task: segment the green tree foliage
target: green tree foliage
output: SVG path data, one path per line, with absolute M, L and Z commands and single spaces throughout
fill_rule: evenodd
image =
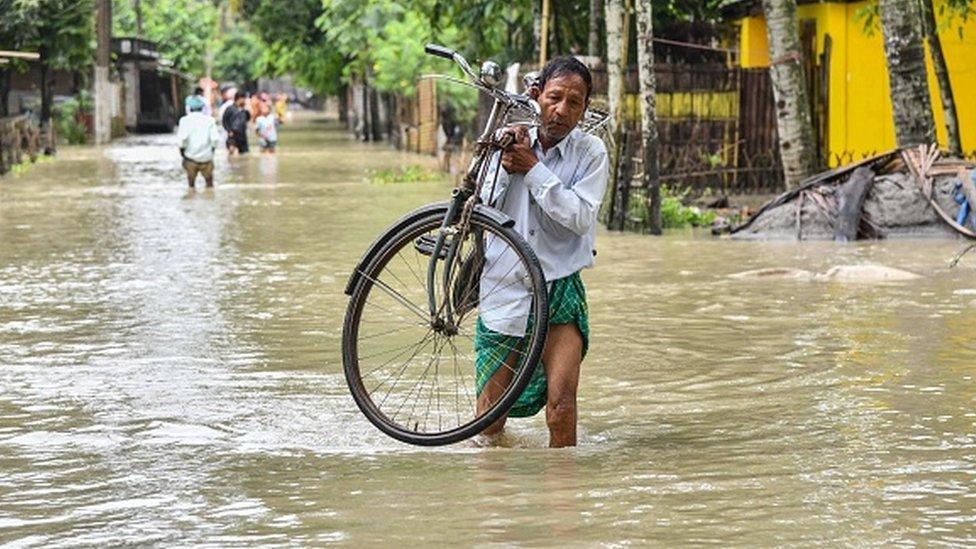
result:
M 44 75 L 49 75 L 51 69 L 66 68 L 78 70 L 90 65 L 93 57 L 93 45 L 94 29 L 92 20 L 94 7 L 92 0 L 10 0 L 0 6 L 0 37 L 3 41 L 0 46 L 24 49 L 38 52 Z M 50 78 L 46 76 L 41 87 L 41 101 L 40 118 L 43 126 L 50 122 L 53 99 Z M 3 74 L 0 98 L 6 99 L 7 76 Z M 14 70 L 24 69 L 23 63 L 11 64 Z
M 217 9 L 211 0 L 141 0 L 141 6 L 143 26 L 143 38 L 156 42 L 163 57 L 172 61 L 176 70 L 192 74 L 204 74 L 207 46 L 215 40 Z M 113 33 L 117 36 L 136 36 L 136 18 L 131 0 L 113 0 Z
M 244 84 L 255 80 L 262 75 L 264 67 L 264 49 L 263 42 L 242 24 L 237 24 L 230 28 L 228 32 L 220 38 L 214 64 L 214 75 L 222 80 L 229 80 L 239 84 Z
M 46 65 L 51 68 L 79 68 L 90 64 L 94 51 L 92 42 L 94 38 L 93 17 L 94 6 L 92 0 L 7 0 L 0 4 L 0 44 L 5 49 L 9 47 L 38 51 L 42 54 Z
M 264 42 L 263 68 L 269 77 L 289 73 L 294 75 L 299 83 L 319 93 L 333 94 L 338 92 L 344 60 L 338 49 L 328 42 L 324 33 L 315 22 L 323 13 L 322 0 L 245 0 L 241 5 L 241 14 L 247 21 L 253 31 Z

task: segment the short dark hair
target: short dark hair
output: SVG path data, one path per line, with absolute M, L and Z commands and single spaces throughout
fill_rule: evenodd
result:
M 546 84 L 550 79 L 564 76 L 571 74 L 575 74 L 581 77 L 586 86 L 586 99 L 589 99 L 592 92 L 592 76 L 589 70 L 584 64 L 574 57 L 568 56 L 557 56 L 548 61 L 544 67 L 538 79 L 538 83 L 540 91 L 544 89 Z
M 203 95 L 204 90 L 202 89 L 204 88 L 197 86 L 194 91 L 194 95 Z
M 246 94 L 242 91 L 237 91 L 235 95 L 235 101 L 239 99 L 246 98 Z

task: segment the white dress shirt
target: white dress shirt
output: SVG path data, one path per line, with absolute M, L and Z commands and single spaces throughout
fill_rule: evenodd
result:
M 220 139 L 215 122 L 213 118 L 200 112 L 192 112 L 180 118 L 177 135 L 180 142 L 180 148 L 184 149 L 185 156 L 192 161 L 200 163 L 206 163 L 213 160 L 213 149 L 220 144 Z
M 482 189 L 482 198 L 511 217 L 515 222 L 515 230 L 523 236 L 535 252 L 548 282 L 563 278 L 593 265 L 595 233 L 598 214 L 608 180 L 608 157 L 603 141 L 576 128 L 555 146 L 544 153 L 534 127 L 529 133 L 532 146 L 539 161 L 527 174 L 509 174 L 501 167 L 494 193 L 494 198 L 490 200 L 494 170 L 490 170 Z M 506 243 L 487 239 L 486 244 L 486 265 L 480 284 L 482 322 L 491 330 L 508 335 L 523 336 L 531 305 L 530 285 L 526 273 L 518 266 L 514 253 Z M 491 164 L 497 162 L 497 154 Z

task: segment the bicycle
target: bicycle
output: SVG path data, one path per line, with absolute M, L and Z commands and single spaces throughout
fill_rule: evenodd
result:
M 342 346 L 344 373 L 353 398 L 364 415 L 384 433 L 403 442 L 426 446 L 451 444 L 479 434 L 509 410 L 530 381 L 543 350 L 547 334 L 548 298 L 546 279 L 534 252 L 514 227 L 514 220 L 493 207 L 502 151 L 514 142 L 512 134 L 503 129 L 519 125 L 539 125 L 540 107 L 530 96 L 501 90 L 502 69 L 492 61 L 483 62 L 477 75 L 461 54 L 441 45 L 427 44 L 426 53 L 455 61 L 467 79 L 441 75 L 430 76 L 475 88 L 493 98 L 493 106 L 464 177 L 448 201 L 428 205 L 411 212 L 392 225 L 367 249 L 352 273 L 344 291 L 350 298 L 343 327 Z M 494 375 L 483 383 L 496 383 L 502 394 L 492 403 L 475 395 L 474 348 L 480 315 L 505 308 L 504 304 L 481 308 L 495 293 L 517 291 L 529 304 L 528 320 L 512 334 L 521 341 L 488 366 L 490 370 L 505 368 L 499 382 Z M 602 127 L 607 114 L 590 111 L 582 124 L 588 132 Z M 484 187 L 488 177 L 493 175 L 490 187 Z

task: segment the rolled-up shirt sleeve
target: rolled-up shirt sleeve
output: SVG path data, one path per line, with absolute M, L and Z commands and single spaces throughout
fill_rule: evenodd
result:
M 535 201 L 546 215 L 575 234 L 581 235 L 585 234 L 595 225 L 608 180 L 608 155 L 603 147 L 592 151 L 583 162 L 582 176 L 573 186 L 567 186 L 548 168 L 541 162 L 537 163 L 525 176 L 524 180 L 528 189 Z

